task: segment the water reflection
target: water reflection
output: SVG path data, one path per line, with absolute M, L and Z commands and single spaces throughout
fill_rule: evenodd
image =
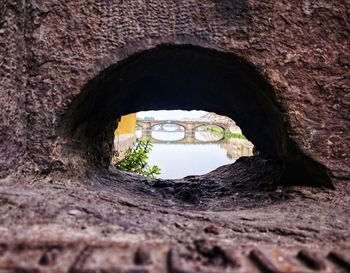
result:
M 185 132 L 160 132 L 152 131 L 151 135 L 152 137 L 152 139 L 165 142 L 169 142 L 183 140 L 185 137 Z
M 217 126 L 212 126 L 209 128 L 213 131 L 208 131 L 208 126 L 199 126 L 201 127 L 197 127 L 195 131 L 195 139 L 204 142 L 216 142 L 222 140 L 224 137 L 224 130 L 221 128 Z
M 222 165 L 228 164 L 234 161 L 228 157 L 225 149 L 220 147 L 218 144 L 155 144 L 149 156 L 149 163 L 152 165 L 158 165 L 161 169 L 161 173 L 160 178 L 171 179 L 181 178 L 188 175 L 197 175 L 204 174 Z
M 217 142 L 224 139 L 224 131 L 219 127 L 220 131 L 216 131 L 214 132 L 208 131 L 206 127 L 200 128 L 200 127 L 195 129 L 194 132 L 186 132 L 185 128 L 181 126 L 176 127 L 170 126 L 166 128 L 160 125 L 155 125 L 157 126 L 153 126 L 151 131 L 145 134 L 142 130 L 142 128 L 136 128 L 136 137 L 149 137 L 153 139 L 155 143 L 166 142 L 181 141 L 185 144 L 189 144 L 199 142 Z
M 233 138 L 225 138 L 224 133 L 220 134 L 204 130 L 196 130 L 193 135 L 186 135 L 186 131 L 163 131 L 152 130 L 151 135 L 153 139 L 153 148 L 149 155 L 149 165 L 158 165 L 161 169 L 160 178 L 169 179 L 181 178 L 188 175 L 197 175 L 204 174 L 213 170 L 220 166 L 232 163 L 242 156 L 252 156 L 253 145 L 249 141 Z M 142 130 L 138 129 L 136 132 L 137 137 L 142 137 Z

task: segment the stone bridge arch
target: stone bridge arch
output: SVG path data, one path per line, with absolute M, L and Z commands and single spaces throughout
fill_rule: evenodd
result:
M 183 128 L 185 132 L 186 136 L 188 134 L 194 134 L 197 128 L 204 126 L 214 125 L 224 130 L 224 132 L 227 128 L 226 124 L 222 123 L 212 122 L 205 122 L 193 120 L 194 121 L 188 120 L 160 120 L 144 121 L 140 120 L 135 123 L 138 125 L 143 128 L 144 133 L 147 137 L 151 137 L 151 132 L 155 126 L 161 126 L 167 124 L 173 124 Z M 150 132 L 145 132 L 148 130 Z
M 225 124 L 213 123 L 214 124 L 206 123 L 199 123 L 197 124 L 196 124 L 194 128 L 195 130 L 199 128 L 200 127 L 207 126 L 211 126 L 209 125 L 215 126 L 220 128 L 224 131 L 228 130 L 227 129 L 227 126 Z
M 219 142 L 223 140 L 224 138 L 225 140 L 225 136 L 224 132 L 226 131 L 226 127 L 223 127 L 223 125 L 217 124 L 213 125 L 220 128 L 223 130 L 223 134 L 222 134 L 221 138 L 215 141 L 212 141 L 212 143 Z M 196 124 L 197 125 L 193 128 L 193 132 L 196 132 L 197 129 L 203 126 L 207 126 L 211 124 L 204 124 L 202 123 L 198 125 Z M 200 139 L 199 141 L 201 141 Z M 203 142 L 205 142 L 204 140 Z
M 161 126 L 164 131 L 164 125 L 170 124 L 173 125 L 177 125 L 175 126 L 183 128 L 184 131 L 186 131 L 186 125 L 182 124 L 179 122 L 160 122 L 162 123 L 157 123 L 152 125 L 152 131 L 154 127 L 157 126 Z

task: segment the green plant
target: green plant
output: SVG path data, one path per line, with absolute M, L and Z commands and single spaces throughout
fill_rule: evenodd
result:
M 234 138 L 238 139 L 247 140 L 247 138 L 242 134 L 238 133 L 234 133 L 230 131 L 225 131 L 221 128 L 213 127 L 212 126 L 207 128 L 207 131 L 209 131 L 215 134 L 220 135 L 224 134 L 224 137 L 229 138 Z
M 238 139 L 247 140 L 247 138 L 242 134 L 238 133 L 234 133 L 230 131 L 225 131 L 224 134 L 225 137 L 230 138 L 234 138 Z
M 148 163 L 149 153 L 152 149 L 153 145 L 150 139 L 144 138 L 136 138 L 136 145 L 132 149 L 128 149 L 123 159 L 118 162 L 117 163 L 115 157 L 113 158 L 112 163 L 118 170 L 133 172 L 150 178 L 154 178 L 161 173 L 161 169 L 155 165 L 149 166 Z

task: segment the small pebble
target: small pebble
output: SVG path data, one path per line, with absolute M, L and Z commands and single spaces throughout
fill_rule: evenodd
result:
M 81 211 L 77 209 L 71 209 L 73 210 L 69 210 L 68 213 L 70 215 L 76 216 L 81 214 Z

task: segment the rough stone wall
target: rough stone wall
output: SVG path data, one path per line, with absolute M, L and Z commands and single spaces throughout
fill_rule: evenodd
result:
M 25 125 L 26 127 L 25 98 L 28 93 L 26 89 L 26 82 L 27 78 L 25 62 L 25 54 L 26 50 L 24 38 L 24 28 L 25 24 L 24 7 L 20 2 L 10 4 L 14 1 L 6 1 L 2 0 L 0 6 L 0 101 L 0 172 L 0 179 L 24 163 L 23 157 L 26 152 L 26 138 Z
M 274 88 L 286 121 L 290 135 L 305 153 L 329 167 L 336 176 L 350 177 L 349 151 L 350 143 L 350 91 L 349 68 L 350 64 L 349 47 L 349 15 L 350 5 L 348 1 L 332 0 L 275 1 L 271 0 L 201 0 L 150 0 L 108 1 L 76 0 L 72 1 L 34 0 L 14 3 L 1 0 L 5 7 L 0 14 L 1 100 L 1 149 L 1 175 L 7 174 L 8 170 L 23 165 L 17 158 L 24 157 L 30 169 L 45 172 L 65 164 L 65 156 L 60 147 L 62 141 L 57 130 L 61 116 L 67 111 L 70 103 L 88 81 L 104 69 L 135 53 L 163 43 L 182 44 L 191 44 L 234 53 L 256 66 Z

